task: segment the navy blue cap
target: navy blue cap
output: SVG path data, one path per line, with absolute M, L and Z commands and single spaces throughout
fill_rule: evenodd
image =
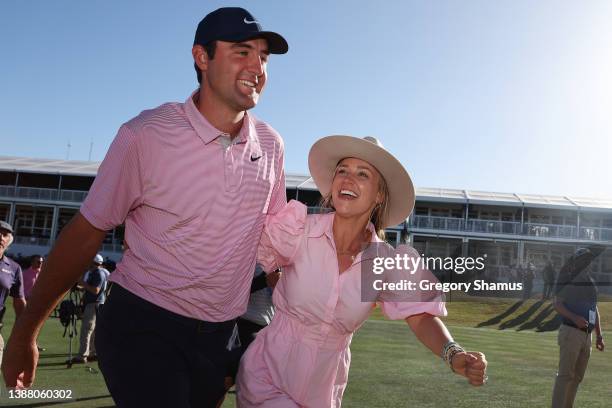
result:
M 6 230 L 10 232 L 11 234 L 15 234 L 14 233 L 12 226 L 8 223 L 4 221 L 0 221 L 0 230 Z
M 259 23 L 247 10 L 237 7 L 222 7 L 210 13 L 201 20 L 197 28 L 194 41 L 194 45 L 205 45 L 216 40 L 232 42 L 239 42 L 257 38 L 262 38 L 267 40 L 269 52 L 272 54 L 285 54 L 288 50 L 288 43 L 282 36 L 277 33 L 268 31 L 264 31 Z

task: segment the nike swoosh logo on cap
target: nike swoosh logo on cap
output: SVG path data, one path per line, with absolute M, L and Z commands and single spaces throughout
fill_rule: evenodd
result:
M 256 161 L 258 160 L 263 156 L 259 155 L 261 156 L 257 156 L 251 155 L 250 159 L 252 160 L 250 161 Z
M 253 20 L 251 21 L 247 20 L 247 18 L 244 18 L 244 23 L 249 24 L 254 24 L 259 23 L 255 20 Z

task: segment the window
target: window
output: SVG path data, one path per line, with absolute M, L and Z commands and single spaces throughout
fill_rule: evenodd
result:
M 7 221 L 9 220 L 10 209 L 10 205 L 8 204 L 6 204 L 0 203 L 0 220 Z
M 17 205 L 15 209 L 15 214 L 14 229 L 17 236 L 30 237 L 50 238 L 53 216 L 53 208 L 51 207 L 21 205 Z
M 429 214 L 429 209 L 426 207 L 421 207 L 417 206 L 415 209 L 415 215 L 428 216 Z
M 16 172 L 0 171 L 0 185 L 14 186 L 16 181 Z
M 75 208 L 60 208 L 59 211 L 57 229 L 57 237 L 61 231 L 65 226 L 72 218 L 77 212 L 79 210 Z

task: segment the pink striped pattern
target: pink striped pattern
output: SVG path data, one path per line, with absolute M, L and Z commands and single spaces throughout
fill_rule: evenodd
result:
M 266 214 L 274 214 L 284 206 L 286 198 L 283 164 L 284 150 L 282 139 L 272 127 L 248 114 L 241 131 L 229 146 L 221 140 L 227 138 L 202 117 L 190 96 L 185 103 L 170 103 L 142 113 L 122 126 L 101 165 L 96 179 L 81 209 L 83 216 L 96 228 L 107 230 L 125 222 L 128 248 L 110 279 L 139 296 L 157 305 L 182 315 L 208 321 L 225 321 L 245 313 L 255 262 L 255 255 Z

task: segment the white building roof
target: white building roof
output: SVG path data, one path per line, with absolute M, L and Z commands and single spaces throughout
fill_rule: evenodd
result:
M 33 173 L 59 174 L 66 175 L 95 176 L 97 172 L 100 162 L 96 162 L 69 160 L 45 159 L 16 157 L 0 156 L 0 170 L 5 171 L 13 171 Z

